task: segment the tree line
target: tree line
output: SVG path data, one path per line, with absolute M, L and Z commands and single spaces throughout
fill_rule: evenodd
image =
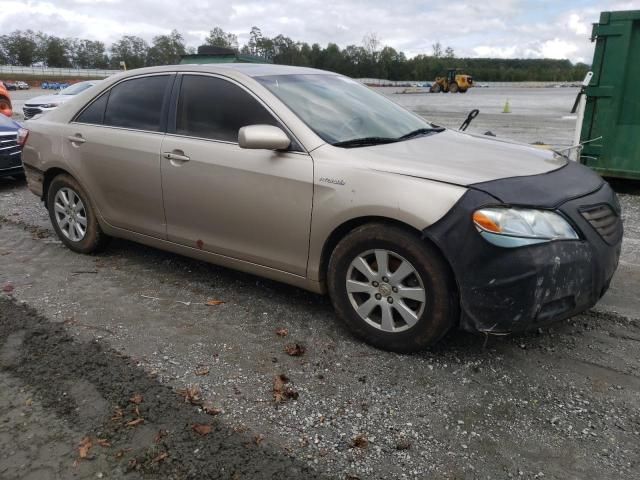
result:
M 590 67 L 584 63 L 572 64 L 569 60 L 533 59 L 458 58 L 452 48 L 436 43 L 429 54 L 421 54 L 409 59 L 403 52 L 388 46 L 383 46 L 376 34 L 367 34 L 360 45 L 349 45 L 343 48 L 331 42 L 326 47 L 294 40 L 281 34 L 271 38 L 263 35 L 259 27 L 252 27 L 247 43 L 240 46 L 236 35 L 215 26 L 204 40 L 204 44 L 235 49 L 242 54 L 255 55 L 278 64 L 305 66 L 333 71 L 356 78 L 379 78 L 393 80 L 430 80 L 443 73 L 449 68 L 459 68 L 472 75 L 478 81 L 580 81 Z M 178 63 L 182 55 L 196 52 L 195 48 L 187 46 L 182 35 L 176 30 L 164 35 L 155 36 L 150 44 L 136 35 L 126 35 L 108 47 L 102 42 L 88 39 L 64 38 L 40 32 L 19 30 L 0 36 L 0 64 L 29 66 L 40 65 L 51 67 L 74 68 L 118 69 L 123 61 L 129 69 L 140 67 Z

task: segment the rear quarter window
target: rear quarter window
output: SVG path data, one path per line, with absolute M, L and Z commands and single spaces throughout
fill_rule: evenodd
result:
M 122 82 L 112 88 L 109 95 L 104 116 L 104 125 L 118 127 L 149 131 L 160 131 L 163 124 L 162 115 L 166 92 L 169 85 L 169 75 L 161 75 L 130 79 Z

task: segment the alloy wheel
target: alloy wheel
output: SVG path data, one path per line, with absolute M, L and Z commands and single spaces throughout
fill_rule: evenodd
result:
M 367 251 L 357 256 L 351 263 L 347 271 L 346 286 L 347 295 L 353 307 L 362 320 L 374 327 L 385 332 L 396 333 L 407 330 L 417 323 L 423 313 L 426 303 L 426 292 L 423 282 L 415 267 L 407 260 L 401 256 L 389 250 L 383 249 L 376 249 Z
M 73 190 L 67 187 L 62 187 L 56 193 L 54 203 L 54 211 L 57 224 L 60 230 L 65 237 L 74 242 L 79 242 L 85 237 L 87 230 L 87 213 L 84 205 L 78 194 Z

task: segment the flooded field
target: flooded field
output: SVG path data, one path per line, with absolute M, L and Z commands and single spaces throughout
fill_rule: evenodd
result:
M 464 94 L 402 94 L 403 88 L 388 87 L 376 88 L 394 101 L 412 110 L 426 118 L 440 125 L 458 129 L 471 110 L 478 108 L 480 112 L 467 131 L 482 134 L 489 131 L 498 136 L 529 143 L 540 142 L 557 146 L 567 146 L 572 144 L 577 117 L 570 112 L 578 92 L 578 88 L 532 88 L 509 86 L 507 87 L 475 88 Z M 511 113 L 502 113 L 506 101 L 509 101 Z

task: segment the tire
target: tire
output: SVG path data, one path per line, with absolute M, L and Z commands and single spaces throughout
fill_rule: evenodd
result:
M 68 248 L 76 252 L 87 254 L 98 252 L 105 248 L 110 238 L 103 232 L 98 223 L 93 206 L 87 194 L 72 176 L 65 174 L 60 174 L 52 180 L 47 193 L 47 203 L 50 219 L 58 237 Z M 77 227 L 72 225 L 76 223 Z
M 431 93 L 440 93 L 442 89 L 441 90 L 441 85 L 437 83 L 434 83 L 431 87 L 430 89 Z
M 458 84 L 454 82 L 452 82 L 449 87 L 449 92 L 452 93 L 457 93 L 459 90 Z
M 356 228 L 340 241 L 332 253 L 327 272 L 328 290 L 337 315 L 353 334 L 378 348 L 403 353 L 419 351 L 436 343 L 459 321 L 459 303 L 455 281 L 449 267 L 436 249 L 414 233 L 394 225 L 375 223 Z M 378 258 L 383 262 L 386 254 L 389 275 L 383 275 L 378 264 Z M 408 276 L 401 275 L 408 271 L 407 263 L 412 270 Z M 363 259 L 369 266 L 369 270 L 362 266 Z

